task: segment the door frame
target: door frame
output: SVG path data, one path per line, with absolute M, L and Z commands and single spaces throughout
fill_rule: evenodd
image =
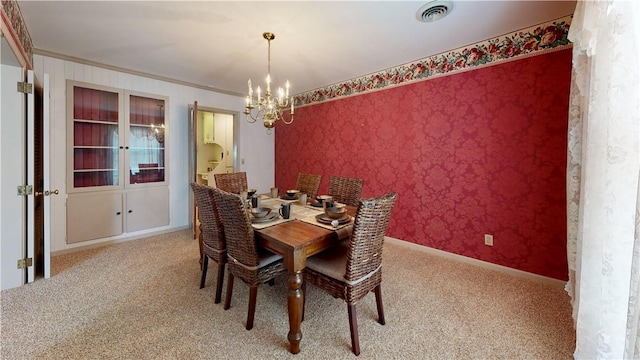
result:
M 188 132 L 189 136 L 189 183 L 197 181 L 197 139 L 200 129 L 197 128 L 197 114 L 193 111 L 201 112 L 199 111 L 214 113 L 229 115 L 233 116 L 233 167 L 236 172 L 239 168 L 239 156 L 238 152 L 239 144 L 239 130 L 240 112 L 212 107 L 199 105 L 197 101 L 188 105 L 188 110 L 189 128 Z M 193 229 L 194 239 L 196 235 L 195 223 L 196 225 L 196 208 L 193 194 L 190 190 L 189 203 L 189 208 L 191 213 L 189 226 Z

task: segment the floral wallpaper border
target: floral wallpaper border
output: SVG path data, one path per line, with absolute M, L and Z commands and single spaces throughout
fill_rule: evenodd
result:
M 16 36 L 29 64 L 33 64 L 33 43 L 16 0 L 2 0 L 2 9 L 10 23 L 11 27 Z
M 530 56 L 538 52 L 542 53 L 552 49 L 559 49 L 571 45 L 567 37 L 572 15 L 555 20 L 469 46 L 457 49 L 360 77 L 313 90 L 296 95 L 296 105 L 301 106 L 328 101 L 391 87 L 415 82 L 439 75 L 455 73 L 474 68 L 511 60 L 525 55 Z

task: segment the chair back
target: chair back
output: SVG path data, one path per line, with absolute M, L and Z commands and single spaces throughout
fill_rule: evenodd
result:
M 329 186 L 329 195 L 332 196 L 335 201 L 353 206 L 358 206 L 358 202 L 360 198 L 363 185 L 363 179 L 331 176 Z
M 321 175 L 315 175 L 303 173 L 299 173 L 297 178 L 296 189 L 302 193 L 306 193 L 309 198 L 313 199 L 317 196 L 319 188 L 321 181 Z
M 398 193 L 392 192 L 379 197 L 360 200 L 355 217 L 352 234 L 348 243 L 348 254 L 347 267 L 344 278 L 350 281 L 355 281 L 377 269 L 382 264 L 382 252 L 385 234 L 389 223 L 391 212 L 396 201 Z
M 227 245 L 227 253 L 229 257 L 236 260 L 247 267 L 257 266 L 259 264 L 257 248 L 251 223 L 248 212 L 246 210 L 245 201 L 238 195 L 215 188 L 214 191 L 215 202 L 218 209 L 223 226 Z
M 213 193 L 213 188 L 195 182 L 190 184 L 194 194 L 195 203 L 198 208 L 198 218 L 200 222 L 200 238 L 203 244 L 216 250 L 224 250 L 226 247 L 224 232 L 221 220 L 214 202 Z
M 240 192 L 248 189 L 247 181 L 246 172 L 237 172 L 235 173 L 221 173 L 213 175 L 215 176 L 216 187 L 226 192 L 234 193 L 235 194 L 239 194 Z

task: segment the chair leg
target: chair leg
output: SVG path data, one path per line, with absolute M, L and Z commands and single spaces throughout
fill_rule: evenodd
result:
M 305 312 L 306 296 L 306 282 L 303 281 L 301 288 L 302 288 L 302 297 L 303 295 L 302 309 L 301 322 L 304 321 Z
M 234 276 L 230 271 L 229 273 L 227 283 L 226 297 L 223 309 L 227 310 L 230 308 L 232 293 L 233 290 Z
M 256 306 L 257 294 L 258 289 L 257 285 L 255 285 L 250 287 L 250 295 L 248 308 L 247 319 L 246 329 L 250 331 L 253 327 L 255 311 Z
M 378 321 L 381 325 L 385 325 L 385 321 L 384 312 L 381 293 L 381 286 L 379 285 L 374 288 L 374 289 L 376 300 L 378 315 L 379 319 Z
M 218 263 L 218 275 L 216 287 L 216 291 L 214 303 L 218 304 L 221 300 L 221 297 L 224 279 L 225 265 L 224 263 Z
M 360 353 L 358 330 L 356 311 L 356 304 L 348 304 L 348 312 L 350 328 L 352 347 L 352 351 L 357 357 Z
M 201 268 L 202 272 L 200 285 L 200 289 L 204 288 L 205 284 L 206 277 L 208 265 L 208 257 L 207 255 L 203 255 L 201 261 Z

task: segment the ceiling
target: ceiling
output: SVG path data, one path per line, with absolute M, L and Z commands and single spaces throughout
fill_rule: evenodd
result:
M 263 85 L 267 70 L 267 41 L 261 36 L 266 30 L 275 33 L 276 37 L 271 43 L 271 71 L 274 85 L 281 86 L 288 79 L 295 94 L 325 86 L 451 50 L 572 14 L 575 8 L 575 1 L 452 1 L 453 9 L 447 17 L 432 23 L 418 22 L 415 12 L 430 1 L 289 1 L 285 2 L 213 1 L 43 1 L 22 0 L 18 3 L 31 36 L 36 53 L 69 57 L 190 83 L 234 94 L 247 94 L 247 80 L 251 78 L 254 86 Z

